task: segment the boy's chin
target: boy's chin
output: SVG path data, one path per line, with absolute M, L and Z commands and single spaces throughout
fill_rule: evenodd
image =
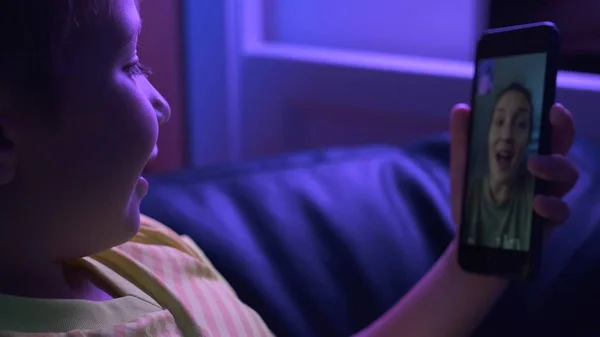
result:
M 141 219 L 140 218 L 141 214 L 140 209 L 140 201 L 132 200 L 129 206 L 129 211 L 126 217 L 123 222 L 123 228 L 125 232 L 130 236 L 126 241 L 128 241 L 136 235 L 140 228 Z
M 121 226 L 118 228 L 113 227 L 114 232 L 109 242 L 105 242 L 105 246 L 100 250 L 95 252 L 91 252 L 87 255 L 92 255 L 121 245 L 128 242 L 133 239 L 138 232 L 140 227 L 139 214 L 138 214 L 137 218 L 128 219 L 120 224 Z

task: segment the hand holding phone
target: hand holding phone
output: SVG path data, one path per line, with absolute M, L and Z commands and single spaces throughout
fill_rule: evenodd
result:
M 554 102 L 558 64 L 558 34 L 554 26 L 548 22 L 487 31 L 477 46 L 476 71 L 473 83 L 472 112 L 469 118 L 463 176 L 461 180 L 461 194 L 460 221 L 459 250 L 458 259 L 462 268 L 471 272 L 496 275 L 513 278 L 528 278 L 534 276 L 538 270 L 541 251 L 542 230 L 547 218 L 557 221 L 560 215 L 548 213 L 547 204 L 552 200 L 554 210 L 565 209 L 566 205 L 559 199 L 562 195 L 545 196 L 550 191 L 548 182 L 560 178 L 553 172 L 542 172 L 535 170 L 540 162 L 551 157 L 544 156 L 555 152 L 553 141 L 555 125 L 551 123 L 550 110 Z M 569 115 L 564 121 L 572 127 L 572 119 L 566 110 L 557 105 L 553 114 L 558 116 Z M 546 159 L 528 159 L 541 154 Z M 563 158 L 561 163 L 568 166 L 569 162 Z M 541 209 L 539 203 L 546 203 Z

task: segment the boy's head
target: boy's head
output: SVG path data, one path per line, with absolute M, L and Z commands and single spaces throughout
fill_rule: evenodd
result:
M 137 40 L 141 25 L 139 14 L 139 0 L 5 0 L 0 3 L 0 146 L 0 263 L 14 262 L 18 264 L 57 261 L 95 253 L 126 241 L 134 235 L 139 225 L 139 204 L 148 186 L 140 176 L 147 163 L 156 153 L 158 126 L 169 118 L 170 112 L 168 105 L 147 79 L 147 74 L 137 58 Z

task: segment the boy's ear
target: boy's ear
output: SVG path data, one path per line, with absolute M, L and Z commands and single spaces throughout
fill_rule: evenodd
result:
M 17 159 L 14 142 L 10 138 L 5 131 L 6 129 L 2 126 L 0 121 L 0 185 L 8 184 L 14 179 L 16 170 Z
M 14 107 L 12 107 L 10 103 L 2 99 L 0 94 L 0 185 L 8 184 L 14 179 L 16 171 L 17 161 L 17 156 L 15 142 L 17 135 L 18 123 L 15 119 Z

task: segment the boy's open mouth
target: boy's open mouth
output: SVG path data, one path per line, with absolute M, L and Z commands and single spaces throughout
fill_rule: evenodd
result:
M 503 171 L 508 171 L 511 166 L 511 164 L 514 158 L 514 152 L 510 149 L 503 149 L 496 152 L 496 161 L 498 165 L 499 168 Z

